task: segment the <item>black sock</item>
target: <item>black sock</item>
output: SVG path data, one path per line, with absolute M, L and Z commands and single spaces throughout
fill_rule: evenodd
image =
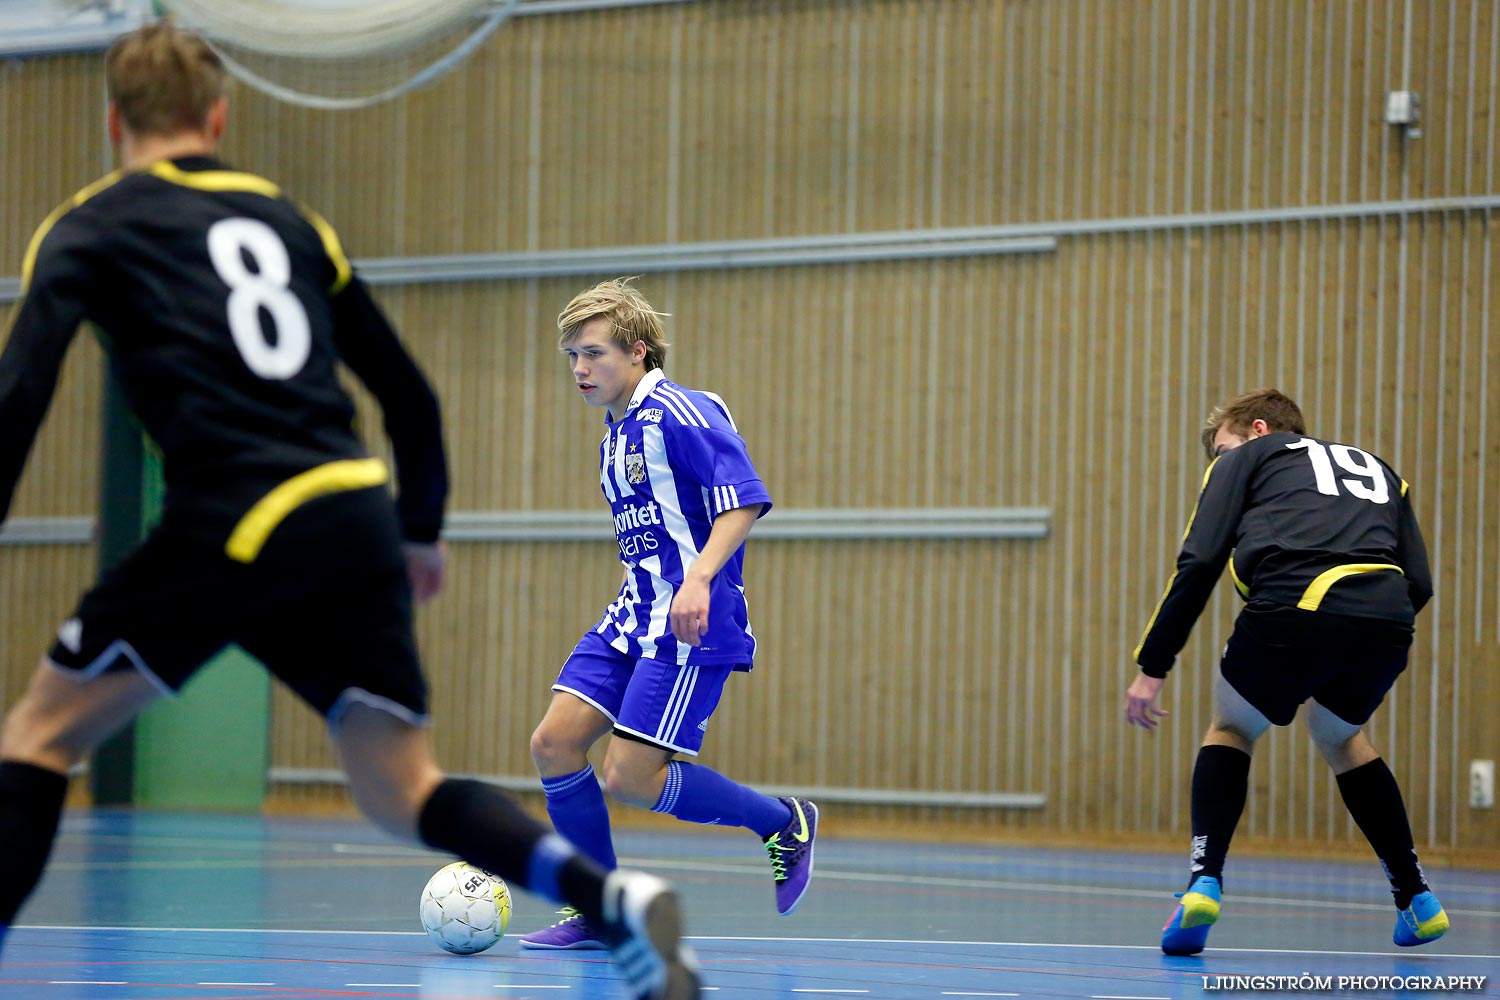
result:
M 67 776 L 32 764 L 13 761 L 0 761 L 0 869 L 0 928 L 8 926 L 41 877 L 55 837 L 68 786 Z
M 1382 758 L 1377 759 L 1338 775 L 1336 780 L 1347 809 L 1371 845 L 1385 870 L 1397 908 L 1406 910 L 1413 896 L 1428 889 L 1416 852 L 1407 814 L 1398 784 Z
M 1199 876 L 1210 876 L 1221 881 L 1228 848 L 1247 799 L 1250 755 L 1236 748 L 1219 745 L 1207 745 L 1200 748 L 1193 773 L 1191 791 L 1191 817 L 1192 837 L 1189 887 Z
M 449 778 L 436 789 L 422 809 L 417 826 L 424 844 L 456 855 L 515 884 L 574 907 L 589 921 L 598 924 L 602 915 L 603 883 L 607 873 L 543 824 L 528 815 L 498 788 L 481 782 Z

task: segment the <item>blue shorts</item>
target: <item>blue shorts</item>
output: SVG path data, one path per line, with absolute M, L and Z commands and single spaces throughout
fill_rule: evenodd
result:
M 729 664 L 686 666 L 654 659 L 634 659 L 612 647 L 600 633 L 589 632 L 581 639 L 567 659 L 552 690 L 573 694 L 608 716 L 616 731 L 647 743 L 695 757 L 701 748 L 708 722 L 718 704 L 726 680 L 734 668 Z

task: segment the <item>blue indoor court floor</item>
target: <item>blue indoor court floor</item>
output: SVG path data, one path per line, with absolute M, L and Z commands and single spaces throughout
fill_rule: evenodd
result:
M 1500 997 L 1500 872 L 1429 866 L 1428 873 L 1455 925 L 1444 939 L 1423 949 L 1398 949 L 1389 942 L 1394 913 L 1374 859 L 1325 862 L 1230 858 L 1224 914 L 1202 957 L 1166 958 L 1155 944 L 1184 870 L 1178 855 L 820 838 L 814 887 L 797 913 L 785 919 L 775 913 L 768 865 L 756 840 L 742 832 L 684 827 L 678 832 L 622 830 L 616 840 L 623 863 L 668 875 L 681 889 L 711 998 L 841 996 L 910 1000 L 946 997 L 1042 997 L 1072 1000 L 1166 1000 L 1209 995 L 1204 976 L 1397 977 L 1402 987 L 1297 991 L 1310 996 L 1435 996 L 1437 991 L 1403 988 L 1425 977 L 1486 976 L 1481 996 Z M 418 893 L 445 857 L 394 843 L 358 821 L 70 811 L 47 877 L 13 929 L 0 965 L 0 997 L 10 1000 L 299 1000 L 313 998 L 610 1000 L 624 996 L 604 953 L 523 953 L 515 937 L 555 920 L 551 906 L 518 890 L 509 935 L 488 952 L 467 959 L 443 954 L 421 933 L 416 914 Z

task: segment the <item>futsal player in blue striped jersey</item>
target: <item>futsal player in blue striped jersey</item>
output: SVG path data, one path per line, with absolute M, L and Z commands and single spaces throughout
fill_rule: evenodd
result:
M 809 885 L 819 810 L 806 798 L 772 798 L 685 759 L 696 756 L 726 681 L 733 672 L 750 670 L 755 650 L 742 581 L 744 543 L 754 522 L 772 506 L 724 401 L 713 393 L 685 388 L 665 378 L 662 317 L 627 280 L 607 281 L 575 297 L 559 316 L 560 343 L 577 390 L 588 405 L 607 412 L 599 456 L 600 486 L 611 511 L 624 574 L 618 596 L 576 646 L 559 673 L 550 705 L 530 742 L 555 829 L 607 869 L 616 864 L 604 795 L 586 753 L 606 732 L 614 734 L 603 763 L 605 788 L 613 799 L 695 823 L 745 827 L 761 838 L 772 864 L 779 913 L 793 913 Z M 576 949 L 604 947 L 597 932 L 578 912 L 565 908 L 563 921 L 520 939 L 527 948 Z

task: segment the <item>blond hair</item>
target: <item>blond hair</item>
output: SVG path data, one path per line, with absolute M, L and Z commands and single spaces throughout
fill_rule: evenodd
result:
M 204 128 L 212 105 L 224 95 L 225 69 L 218 55 L 197 35 L 178 29 L 170 18 L 164 18 L 123 35 L 109 50 L 104 61 L 108 97 L 116 106 L 126 128 L 135 135 L 168 135 L 184 130 Z
M 1206 418 L 1200 439 L 1209 458 L 1215 457 L 1214 439 L 1220 427 L 1227 427 L 1233 433 L 1246 434 L 1255 420 L 1260 419 L 1265 421 L 1270 431 L 1288 431 L 1301 434 L 1306 433 L 1303 415 L 1297 404 L 1287 396 L 1274 388 L 1261 388 L 1239 395 L 1214 408 Z
M 621 278 L 603 282 L 575 296 L 559 314 L 557 324 L 560 334 L 558 345 L 563 348 L 576 337 L 586 323 L 599 318 L 608 319 L 611 329 L 611 339 L 628 353 L 638 341 L 646 345 L 645 366 L 647 371 L 663 367 L 669 345 L 664 336 L 662 321 L 668 314 L 656 311 L 632 283 L 635 278 Z

